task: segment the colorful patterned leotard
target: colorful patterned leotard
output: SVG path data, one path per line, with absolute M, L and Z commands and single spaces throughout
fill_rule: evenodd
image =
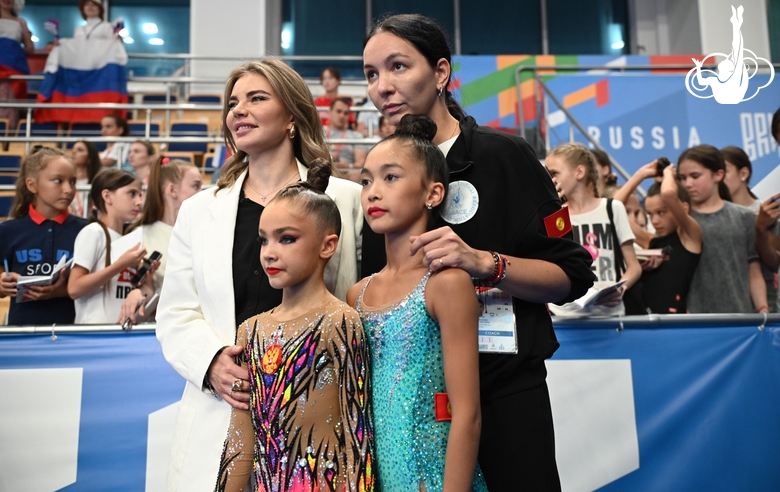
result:
M 437 422 L 435 418 L 434 393 L 446 392 L 444 373 L 440 326 L 428 313 L 425 298 L 425 287 L 432 272 L 428 272 L 413 290 L 399 301 L 385 308 L 370 308 L 363 303 L 363 295 L 371 279 L 367 281 L 358 298 L 357 308 L 369 341 L 372 360 L 372 382 L 375 441 L 378 482 L 382 491 L 409 492 L 419 490 L 423 484 L 428 492 L 440 492 L 443 486 L 446 451 L 451 422 Z M 478 465 L 473 482 L 473 491 L 488 490 Z
M 273 320 L 273 311 L 250 318 L 238 327 L 237 344 L 246 346 L 243 363 L 248 368 L 251 391 L 249 412 L 233 409 L 216 489 L 220 491 L 243 491 L 251 476 L 252 489 L 265 492 L 356 491 L 374 491 L 374 485 L 369 363 L 368 352 L 361 323 L 355 311 L 342 302 L 335 300 L 296 319 L 285 321 Z

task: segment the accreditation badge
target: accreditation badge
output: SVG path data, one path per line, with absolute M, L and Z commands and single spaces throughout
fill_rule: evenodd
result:
M 462 224 L 473 218 L 477 211 L 479 206 L 479 195 L 475 187 L 470 182 L 461 180 L 449 183 L 447 197 L 441 212 L 441 217 L 447 222 L 451 224 Z
M 517 345 L 515 325 L 515 318 L 511 296 L 497 288 L 477 286 L 475 290 L 481 309 L 478 328 L 478 347 L 480 353 L 517 354 L 518 350 Z

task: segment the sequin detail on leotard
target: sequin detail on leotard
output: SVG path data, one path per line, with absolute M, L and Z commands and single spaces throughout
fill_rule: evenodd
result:
M 425 300 L 425 288 L 432 272 L 428 272 L 414 289 L 399 301 L 384 309 L 373 309 L 363 304 L 363 295 L 371 279 L 367 281 L 358 297 L 357 308 L 369 341 L 372 360 L 372 382 L 374 417 L 374 432 L 378 478 L 382 490 L 405 492 L 419 490 L 422 483 L 429 492 L 440 492 L 443 487 L 445 458 L 450 422 L 436 422 L 434 411 L 434 393 L 446 391 L 444 375 L 440 325 L 429 316 Z M 475 492 L 488 490 L 478 466 L 473 485 Z

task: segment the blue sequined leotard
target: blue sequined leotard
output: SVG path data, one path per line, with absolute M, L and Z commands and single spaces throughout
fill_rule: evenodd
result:
M 446 392 L 444 373 L 440 326 L 428 313 L 425 298 L 425 287 L 432 272 L 428 272 L 414 289 L 399 301 L 386 308 L 374 309 L 363 304 L 363 295 L 371 279 L 367 281 L 358 298 L 357 309 L 369 341 L 372 360 L 372 380 L 377 477 L 381 490 L 405 492 L 419 490 L 422 483 L 429 492 L 440 492 L 443 487 L 445 461 L 450 422 L 437 422 L 435 418 L 434 393 Z M 481 472 L 478 466 L 472 488 L 476 491 L 487 491 Z

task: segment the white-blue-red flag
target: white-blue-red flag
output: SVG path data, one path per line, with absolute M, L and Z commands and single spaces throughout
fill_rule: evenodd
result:
M 61 39 L 59 44 L 53 48 L 47 60 L 44 80 L 40 87 L 37 101 L 59 103 L 73 102 L 90 103 L 104 102 L 111 103 L 128 103 L 126 66 L 128 58 L 121 39 L 117 37 L 112 39 L 91 39 L 77 38 Z M 125 110 L 80 109 L 36 109 L 34 119 L 38 122 L 97 122 L 109 114 L 125 115 Z

